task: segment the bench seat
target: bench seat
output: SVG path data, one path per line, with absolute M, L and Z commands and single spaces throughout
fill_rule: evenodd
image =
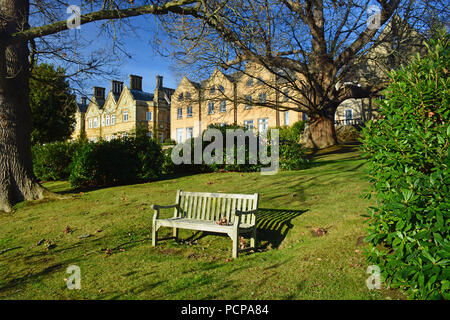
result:
M 154 210 L 152 234 L 152 245 L 156 247 L 157 241 L 157 233 L 160 227 L 168 227 L 173 228 L 173 234 L 174 238 L 178 238 L 178 229 L 184 229 L 227 234 L 233 241 L 232 254 L 233 258 L 237 258 L 239 250 L 239 234 L 251 233 L 250 245 L 255 249 L 256 243 L 256 221 L 259 197 L 257 193 L 253 194 L 232 194 L 220 193 L 186 192 L 178 189 L 175 204 L 167 206 L 152 205 Z M 174 209 L 173 217 L 169 218 L 159 218 L 160 209 Z M 219 224 L 219 222 L 226 220 L 227 225 Z

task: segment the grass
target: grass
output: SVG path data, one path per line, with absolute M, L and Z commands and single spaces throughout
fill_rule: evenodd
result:
M 388 290 L 368 290 L 365 283 L 367 266 L 363 254 L 365 244 L 360 240 L 365 236 L 363 215 L 370 203 L 360 196 L 369 187 L 365 175 L 365 163 L 355 147 L 350 146 L 316 154 L 314 166 L 306 170 L 279 173 L 273 176 L 264 176 L 257 173 L 214 173 L 182 177 L 143 184 L 108 188 L 75 194 L 66 182 L 45 183 L 49 189 L 66 195 L 67 199 L 17 204 L 13 214 L 0 214 L 0 299 L 374 299 L 403 298 L 399 292 Z M 261 241 L 257 252 L 242 253 L 237 260 L 231 261 L 231 239 L 224 236 L 180 230 L 181 241 L 168 240 L 159 242 L 157 247 L 151 247 L 151 220 L 153 213 L 149 204 L 172 204 L 177 189 L 216 192 L 260 193 L 260 218 L 258 236 Z M 68 290 L 64 279 L 70 277 L 65 268 L 73 264 L 81 268 L 81 290 Z M 329 228 L 325 236 L 314 237 L 310 230 L 317 227 Z M 168 237 L 172 230 L 162 228 L 159 235 Z M 45 241 L 49 241 L 56 246 L 47 250 Z M 36 245 L 43 238 L 45 243 Z

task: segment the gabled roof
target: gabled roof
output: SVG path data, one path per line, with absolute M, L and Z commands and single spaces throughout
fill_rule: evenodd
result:
M 129 90 L 134 100 L 145 101 L 153 101 L 154 97 L 154 95 L 155 94 L 133 89 L 132 91 L 131 89 Z
M 77 103 L 78 112 L 83 113 L 85 113 L 87 110 L 88 106 L 87 104 Z

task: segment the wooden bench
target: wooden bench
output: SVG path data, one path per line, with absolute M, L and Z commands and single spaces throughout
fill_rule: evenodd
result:
M 232 253 L 232 258 L 237 258 L 239 250 L 239 235 L 246 233 L 251 233 L 251 247 L 255 248 L 256 242 L 256 219 L 258 207 L 258 194 L 233 194 L 217 193 L 189 192 L 178 190 L 176 198 L 175 204 L 167 206 L 151 205 L 154 210 L 152 236 L 152 245 L 156 247 L 157 241 L 157 234 L 160 227 L 169 227 L 173 228 L 173 235 L 177 240 L 178 236 L 178 228 L 226 234 L 233 240 Z M 172 218 L 162 219 L 159 218 L 161 209 L 169 209 L 174 208 L 174 214 Z M 224 218 L 226 218 L 227 224 L 224 226 Z

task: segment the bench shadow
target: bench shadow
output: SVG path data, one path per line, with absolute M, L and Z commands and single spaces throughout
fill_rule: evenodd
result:
M 308 211 L 309 210 L 276 209 L 260 208 L 258 209 L 257 224 L 257 237 L 259 244 L 258 249 L 265 249 L 269 247 L 277 249 L 286 237 L 289 231 L 293 227 L 292 220 Z
M 269 248 L 275 249 L 279 247 L 286 237 L 288 233 L 293 227 L 292 220 L 310 210 L 307 209 L 303 210 L 281 209 L 258 208 L 257 221 L 257 249 L 263 251 Z M 196 231 L 188 237 L 183 239 L 178 238 L 178 243 L 190 243 L 197 241 L 210 235 L 228 237 L 227 235 L 215 233 L 199 231 Z M 174 239 L 173 237 L 169 236 L 164 238 L 160 238 L 159 240 L 165 240 Z M 240 251 L 246 251 L 252 248 L 247 248 Z M 243 234 L 244 237 L 248 237 L 249 234 Z

